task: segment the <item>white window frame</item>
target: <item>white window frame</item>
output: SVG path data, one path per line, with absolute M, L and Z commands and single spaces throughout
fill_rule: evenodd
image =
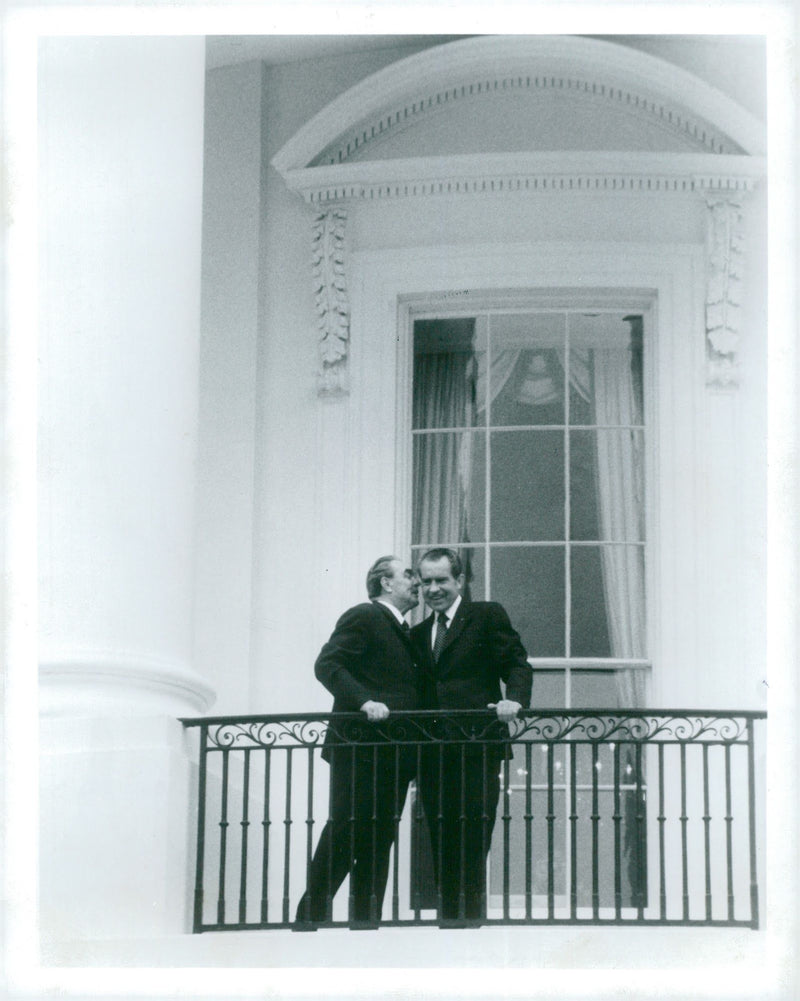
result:
M 405 335 L 411 344 L 411 356 L 406 362 L 413 373 L 413 326 L 419 320 L 489 317 L 500 315 L 523 315 L 546 312 L 566 316 L 577 314 L 589 309 L 597 313 L 617 314 L 624 312 L 642 313 L 645 345 L 643 378 L 645 387 L 644 413 L 645 451 L 645 536 L 644 540 L 645 572 L 647 577 L 650 530 L 649 513 L 653 499 L 650 495 L 650 468 L 653 464 L 649 449 L 654 405 L 655 389 L 650 361 L 650 343 L 655 333 L 655 305 L 652 294 L 631 291 L 627 300 L 620 298 L 621 294 L 605 289 L 582 289 L 571 290 L 516 292 L 511 296 L 495 293 L 477 293 L 462 297 L 469 299 L 469 305 L 464 304 L 457 308 L 432 308 L 428 298 L 424 296 L 417 301 L 414 296 L 403 302 L 400 320 L 408 326 Z M 564 656 L 560 657 L 528 657 L 533 668 L 564 671 L 564 706 L 572 707 L 571 684 L 573 669 L 588 670 L 612 670 L 616 668 L 650 671 L 651 663 L 649 656 L 636 659 Z M 411 415 L 413 388 L 413 375 L 406 388 L 407 398 L 399 401 L 398 416 L 404 413 L 413 450 L 413 436 L 426 433 L 425 429 L 412 429 Z M 565 580 L 566 600 L 565 643 L 569 644 L 571 601 L 570 579 L 568 573 Z M 407 531 L 408 543 L 402 550 L 411 549 L 410 494 Z M 471 544 L 470 548 L 485 551 L 494 541 L 488 538 L 483 544 Z M 646 594 L 645 622 L 650 622 L 649 588 Z M 488 506 L 490 465 L 486 460 L 486 494 Z M 568 523 L 569 493 L 565 497 L 565 527 Z M 405 475 L 411 480 L 411 468 L 408 464 Z M 552 541 L 567 544 L 569 539 Z
M 474 310 L 470 295 L 503 296 L 505 302 L 529 302 L 532 292 L 554 303 L 563 289 L 605 290 L 608 305 L 631 307 L 639 294 L 651 305 L 647 393 L 648 409 L 647 540 L 648 648 L 652 665 L 651 706 L 679 706 L 693 689 L 703 611 L 696 602 L 705 542 L 697 509 L 702 482 L 698 430 L 702 423 L 705 390 L 704 251 L 702 244 L 543 243 L 453 246 L 357 251 L 351 257 L 350 394 L 337 431 L 345 430 L 343 446 L 319 451 L 321 481 L 344 481 L 338 497 L 336 549 L 348 553 L 348 563 L 360 567 L 390 548 L 407 555 L 411 541 L 410 500 L 411 437 L 409 433 L 412 367 L 411 316 L 423 300 L 430 312 Z M 600 305 L 593 290 L 592 304 Z

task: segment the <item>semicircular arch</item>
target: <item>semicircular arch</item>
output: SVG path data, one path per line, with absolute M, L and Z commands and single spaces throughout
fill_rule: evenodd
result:
M 615 43 L 574 36 L 482 36 L 436 46 L 391 64 L 347 90 L 310 119 L 271 161 L 281 173 L 310 167 L 340 164 L 377 156 L 392 143 L 402 152 L 402 136 L 414 126 L 475 99 L 518 101 L 521 94 L 542 98 L 550 95 L 606 107 L 610 116 L 622 110 L 681 139 L 691 149 L 708 153 L 758 155 L 764 152 L 764 128 L 761 122 L 731 99 L 692 74 L 661 59 Z

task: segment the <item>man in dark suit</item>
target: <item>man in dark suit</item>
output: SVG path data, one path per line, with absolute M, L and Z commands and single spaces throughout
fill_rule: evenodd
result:
M 495 602 L 473 602 L 463 599 L 464 573 L 458 553 L 437 547 L 423 554 L 418 569 L 423 598 L 433 614 L 411 631 L 421 668 L 421 709 L 485 710 L 473 717 L 459 717 L 434 723 L 435 735 L 442 739 L 424 751 L 418 783 L 431 839 L 434 872 L 440 896 L 440 920 L 446 924 L 479 924 L 486 914 L 485 870 L 499 795 L 499 774 L 502 762 L 510 751 L 501 739 L 509 734 L 506 724 L 530 704 L 532 674 L 526 652 L 503 607 Z M 494 709 L 497 719 L 488 718 L 485 709 Z M 483 739 L 476 741 L 467 738 L 470 733 Z
M 379 922 L 396 822 L 402 812 L 409 783 L 414 775 L 416 762 L 413 750 L 394 746 L 380 747 L 381 733 L 377 727 L 330 722 L 321 755 L 330 765 L 329 817 L 308 867 L 306 891 L 299 903 L 294 927 L 299 930 L 313 929 L 318 922 L 330 920 L 332 899 L 349 872 L 350 876 L 350 924 L 356 927 L 375 927 Z M 381 723 L 393 711 L 418 709 L 418 670 L 404 614 L 418 604 L 418 582 L 415 574 L 392 555 L 377 559 L 366 576 L 369 601 L 351 608 L 342 615 L 315 662 L 315 676 L 334 695 L 333 713 L 362 711 L 369 723 Z

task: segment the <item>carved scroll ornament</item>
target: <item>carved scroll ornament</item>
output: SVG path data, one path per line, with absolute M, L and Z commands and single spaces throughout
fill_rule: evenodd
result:
M 740 202 L 729 197 L 708 195 L 706 199 L 707 211 L 706 345 L 708 385 L 727 388 L 734 387 L 739 383 L 739 370 L 737 354 L 740 341 L 743 261 L 742 213 Z
M 347 293 L 345 267 L 345 246 L 346 212 L 339 207 L 316 215 L 313 225 L 313 267 L 314 287 L 320 334 L 319 353 L 318 392 L 323 396 L 345 394 L 348 390 L 347 365 L 350 325 L 350 311 Z

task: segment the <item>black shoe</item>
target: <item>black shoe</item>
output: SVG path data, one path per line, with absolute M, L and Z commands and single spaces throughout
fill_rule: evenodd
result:
M 297 917 L 290 927 L 293 932 L 300 932 L 317 931 L 319 926 L 319 922 L 298 918 Z

